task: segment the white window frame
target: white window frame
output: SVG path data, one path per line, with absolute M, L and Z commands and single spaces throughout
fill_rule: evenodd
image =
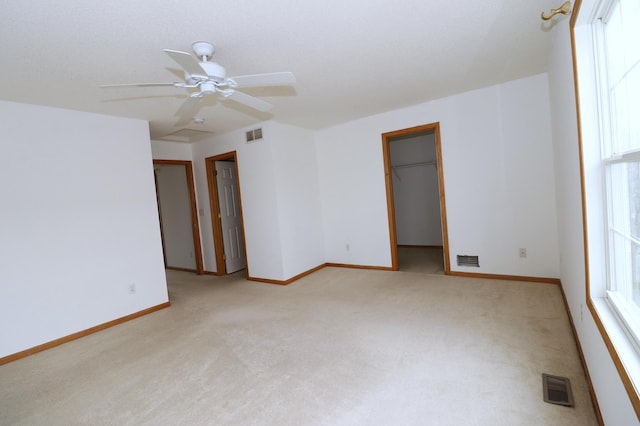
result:
M 607 191 L 607 170 L 611 165 L 636 159 L 636 153 L 614 153 L 607 151 L 603 159 L 606 146 L 603 141 L 610 141 L 610 115 L 606 101 L 603 109 L 603 100 L 609 98 L 601 82 L 598 71 L 602 69 L 603 58 L 599 57 L 603 48 L 600 17 L 605 16 L 611 11 L 611 4 L 618 0 L 576 0 L 571 23 L 579 119 L 584 218 L 585 222 L 585 243 L 587 290 L 587 304 L 600 331 L 638 417 L 640 420 L 640 326 L 635 318 L 640 318 L 634 311 L 639 308 L 623 302 L 615 291 L 615 281 L 610 279 L 612 270 L 609 266 L 609 253 L 612 247 L 609 235 L 609 218 L 607 212 L 610 200 Z
M 610 103 L 610 82 L 607 58 L 600 54 L 606 49 L 605 27 L 610 19 L 615 7 L 620 4 L 619 0 L 601 0 L 599 4 L 592 25 L 594 32 L 594 49 L 596 56 L 596 66 L 599 110 L 603 187 L 603 192 L 606 197 L 603 204 L 606 230 L 605 241 L 607 273 L 607 284 L 606 293 L 607 301 L 618 317 L 636 348 L 640 351 L 640 307 L 628 301 L 632 293 L 629 271 L 625 271 L 623 277 L 615 274 L 620 268 L 614 267 L 614 263 L 624 263 L 626 259 L 621 256 L 616 257 L 614 234 L 634 244 L 640 244 L 628 231 L 617 229 L 613 222 L 612 212 L 616 206 L 629 204 L 621 201 L 619 197 L 626 199 L 628 195 L 624 190 L 621 194 L 611 188 L 612 175 L 612 169 L 615 165 L 640 161 L 640 147 L 630 152 L 621 153 L 616 150 L 615 131 L 612 118 L 612 107 Z M 619 214 L 629 215 L 628 209 L 618 209 Z

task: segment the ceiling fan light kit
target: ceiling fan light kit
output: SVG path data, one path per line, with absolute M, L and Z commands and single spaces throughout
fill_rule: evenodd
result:
M 216 92 L 216 86 L 214 82 L 210 81 L 203 81 L 200 86 L 200 90 L 202 94 L 212 94 Z
M 227 78 L 225 68 L 219 64 L 210 60 L 215 51 L 214 45 L 204 41 L 197 41 L 192 44 L 192 48 L 198 60 L 190 54 L 185 52 L 167 49 L 162 50 L 170 57 L 185 71 L 185 82 L 161 83 L 149 83 L 101 86 L 105 87 L 113 87 L 136 86 L 140 87 L 153 86 L 171 86 L 192 89 L 197 88 L 198 92 L 192 92 L 175 114 L 179 116 L 183 116 L 189 113 L 198 104 L 200 99 L 207 95 L 220 94 L 223 99 L 231 99 L 241 104 L 260 111 L 265 112 L 272 108 L 272 105 L 262 100 L 237 90 L 238 88 L 253 87 L 281 86 L 295 83 L 295 76 L 290 72 L 280 72 L 238 76 Z

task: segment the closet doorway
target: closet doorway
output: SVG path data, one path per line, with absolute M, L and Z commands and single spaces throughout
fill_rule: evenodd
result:
M 165 268 L 188 271 L 203 274 L 204 272 L 194 184 L 192 163 L 188 161 L 172 160 L 153 160 L 158 208 Z
M 442 160 L 440 141 L 439 123 L 435 123 L 382 134 L 390 237 L 390 245 L 393 270 L 409 270 L 417 272 L 449 274 L 450 270 Z

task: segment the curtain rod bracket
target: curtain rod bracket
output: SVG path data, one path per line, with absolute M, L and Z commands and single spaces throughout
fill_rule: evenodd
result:
M 556 15 L 560 13 L 566 15 L 570 13 L 571 13 L 571 2 L 569 1 L 564 2 L 561 7 L 556 9 L 551 9 L 550 14 L 546 16 L 544 12 L 542 12 L 541 17 L 541 19 L 547 21 L 551 19 Z

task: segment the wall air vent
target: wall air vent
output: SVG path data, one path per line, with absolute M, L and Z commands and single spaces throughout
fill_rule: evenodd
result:
M 554 376 L 542 373 L 543 387 L 543 398 L 545 402 L 572 407 L 574 406 L 574 400 L 569 379 L 564 377 Z
M 457 255 L 457 265 L 459 266 L 474 267 L 479 267 L 479 260 L 478 256 L 462 255 Z
M 262 128 L 256 128 L 258 129 L 251 130 L 246 132 L 246 139 L 247 143 L 262 139 L 263 137 L 262 132 Z

